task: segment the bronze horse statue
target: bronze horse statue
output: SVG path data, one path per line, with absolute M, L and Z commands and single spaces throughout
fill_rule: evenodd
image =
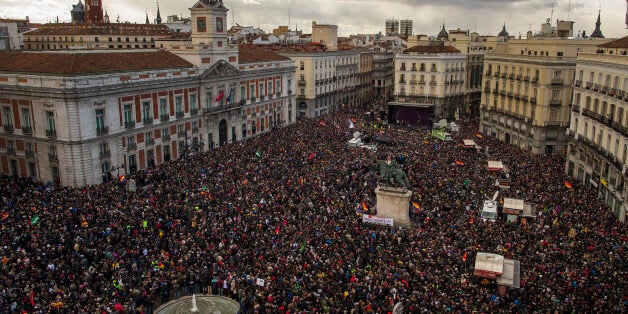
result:
M 399 167 L 397 163 L 389 158 L 387 161 L 381 160 L 377 161 L 377 166 L 380 172 L 378 183 L 383 186 L 410 189 L 411 187 L 406 174 Z

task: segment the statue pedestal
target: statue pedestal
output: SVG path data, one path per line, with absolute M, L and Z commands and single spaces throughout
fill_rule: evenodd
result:
M 379 187 L 375 190 L 377 201 L 377 217 L 392 218 L 395 226 L 407 226 L 411 224 L 409 213 L 410 200 L 412 193 L 411 191 L 405 189 L 388 187 Z

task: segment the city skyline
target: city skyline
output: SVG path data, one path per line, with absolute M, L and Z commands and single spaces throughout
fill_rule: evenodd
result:
M 415 0 L 222 0 L 229 11 L 228 24 L 230 28 L 234 22 L 240 25 L 258 27 L 268 32 L 281 25 L 289 25 L 292 30 L 296 28 L 306 33 L 311 33 L 311 22 L 316 21 L 320 24 L 331 24 L 338 25 L 339 36 L 385 32 L 385 20 L 390 18 L 413 20 L 413 34 L 436 35 L 444 23 L 447 30 L 458 28 L 477 32 L 481 35 L 496 35 L 501 29 L 504 23 L 511 36 L 525 35 L 528 30 L 539 31 L 541 23 L 550 18 L 553 26 L 557 19 L 574 21 L 574 32 L 590 34 L 594 29 L 598 11 L 601 10 L 602 33 L 608 38 L 618 38 L 626 35 L 625 20 L 626 3 L 622 0 L 595 1 L 581 0 L 513 0 L 445 0 L 437 1 Z M 24 18 L 28 15 L 31 22 L 40 23 L 55 22 L 58 16 L 59 22 L 69 22 L 72 5 L 78 3 L 78 0 L 37 1 L 31 7 L 18 0 L 0 0 L 1 18 Z M 152 24 L 156 16 L 157 6 L 155 0 L 103 0 L 103 5 L 113 23 L 119 17 L 122 22 L 143 23 L 146 18 L 146 12 Z M 186 0 L 182 6 L 180 2 L 162 0 L 159 4 L 161 16 L 165 23 L 166 16 L 173 15 L 189 17 L 189 9 L 196 1 Z M 518 14 L 519 11 L 525 11 L 526 15 Z

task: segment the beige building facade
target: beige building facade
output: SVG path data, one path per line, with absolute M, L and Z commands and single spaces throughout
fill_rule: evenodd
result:
M 586 186 L 597 191 L 599 196 L 618 217 L 620 221 L 626 222 L 626 197 L 628 193 L 625 182 L 628 177 L 628 59 L 626 52 L 628 48 L 628 36 L 599 46 L 598 53 L 579 53 L 576 65 L 573 100 L 569 130 L 569 144 L 565 172 Z
M 322 44 L 326 47 L 328 51 L 334 51 L 338 49 L 338 25 L 321 24 L 317 24 L 317 21 L 312 21 L 312 42 Z
M 594 52 L 599 44 L 606 41 L 559 38 L 540 38 L 536 39 L 509 40 L 498 45 L 497 50 L 505 53 L 490 53 L 485 56 L 483 90 L 480 109 L 480 131 L 534 153 L 566 152 L 567 139 L 565 133 L 569 123 L 571 97 L 573 92 L 572 86 L 575 70 L 577 52 Z

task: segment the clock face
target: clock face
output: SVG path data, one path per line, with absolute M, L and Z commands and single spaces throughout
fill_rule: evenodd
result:
M 205 18 L 203 17 L 198 17 L 197 20 L 197 28 L 198 32 L 205 32 L 206 30 L 206 25 Z
M 217 17 L 216 20 L 216 31 L 218 32 L 222 32 L 223 30 L 223 21 L 222 17 Z

